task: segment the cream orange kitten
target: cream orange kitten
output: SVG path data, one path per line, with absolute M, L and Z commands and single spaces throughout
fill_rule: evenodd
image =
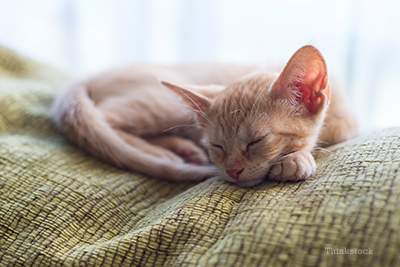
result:
M 254 67 L 243 67 L 224 65 L 204 65 L 167 67 L 139 65 L 107 72 L 99 76 L 73 85 L 57 97 L 53 106 L 57 127 L 73 141 L 94 156 L 117 167 L 131 170 L 174 181 L 201 180 L 218 173 L 227 181 L 246 187 L 258 184 L 266 177 L 279 181 L 286 180 L 304 180 L 315 172 L 316 166 L 311 152 L 317 145 L 326 146 L 352 138 L 357 134 L 357 125 L 343 94 L 337 87 L 330 89 L 326 64 L 320 52 L 312 46 L 304 46 L 293 55 L 281 73 L 273 72 L 262 72 Z M 215 166 L 209 164 L 203 145 Z

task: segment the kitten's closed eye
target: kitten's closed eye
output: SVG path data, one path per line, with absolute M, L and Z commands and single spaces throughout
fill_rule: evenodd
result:
M 254 139 L 252 142 L 248 143 L 247 148 L 247 152 L 249 152 L 249 150 L 259 147 L 256 145 L 260 145 L 262 141 L 264 141 L 266 139 L 267 135 L 266 136 L 262 136 L 264 137 Z
M 220 145 L 211 143 L 211 146 L 220 150 L 225 151 L 223 147 Z
M 248 148 L 262 141 L 264 139 L 262 138 L 260 139 L 258 139 L 249 143 L 247 146 L 247 149 L 250 149 Z

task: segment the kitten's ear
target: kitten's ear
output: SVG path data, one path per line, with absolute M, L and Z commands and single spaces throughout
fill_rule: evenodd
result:
M 328 83 L 327 67 L 324 59 L 320 52 L 314 47 L 310 45 L 301 48 L 293 55 L 278 78 L 271 87 L 271 94 L 276 97 L 289 99 L 290 102 L 294 105 L 304 105 L 311 114 L 316 114 L 329 103 L 330 93 L 330 89 Z
M 189 86 L 185 86 L 169 83 L 171 82 L 161 81 L 162 84 L 170 89 L 182 97 L 189 106 L 196 110 L 198 110 L 202 112 L 206 112 L 206 111 L 209 107 L 211 102 L 209 97 L 206 96 L 198 92 L 201 90 L 196 90 L 192 88 L 182 88 L 185 87 L 189 87 Z

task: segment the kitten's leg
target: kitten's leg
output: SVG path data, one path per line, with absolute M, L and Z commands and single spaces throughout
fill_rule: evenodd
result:
M 344 92 L 339 84 L 338 85 L 334 79 L 331 82 L 333 89 L 331 93 L 331 101 L 328 107 L 322 128 L 318 139 L 319 139 L 318 145 L 321 147 L 326 147 L 341 142 L 351 139 L 357 136 L 358 132 L 358 125 L 356 117 L 352 111 L 352 107 L 349 102 L 348 102 Z
M 316 165 L 313 157 L 310 152 L 302 151 L 297 152 L 293 153 L 286 156 L 278 163 L 273 166 L 272 167 L 268 175 L 272 179 L 276 181 L 289 181 L 304 180 L 309 177 L 314 173 L 316 169 Z
M 146 139 L 149 142 L 155 145 L 163 147 L 172 151 L 180 156 L 187 162 L 198 164 L 204 164 L 209 162 L 206 154 L 204 150 L 195 144 L 193 141 L 176 136 L 157 136 L 159 137 L 154 137 Z
M 139 137 L 118 129 L 115 129 L 116 133 L 122 138 L 129 144 L 145 152 L 156 156 L 162 158 L 166 158 L 173 161 L 173 162 L 177 162 L 182 163 L 183 161 L 181 157 L 169 150 L 161 146 L 154 145 Z
M 319 136 L 319 140 L 318 145 L 321 147 L 325 147 L 339 143 L 353 138 L 357 136 L 358 130 L 358 126 L 357 121 L 354 115 L 350 113 L 346 114 L 345 112 L 340 112 L 343 114 L 327 114 L 321 132 Z

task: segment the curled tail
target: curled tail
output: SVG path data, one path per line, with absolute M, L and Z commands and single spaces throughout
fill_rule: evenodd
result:
M 186 163 L 178 163 L 167 160 L 145 152 L 129 144 L 117 134 L 117 133 L 109 124 L 102 113 L 95 105 L 89 95 L 88 86 L 84 83 L 73 85 L 57 97 L 53 104 L 53 112 L 56 125 L 60 131 L 66 134 L 70 139 L 92 155 L 97 158 L 107 162 L 116 167 L 141 172 L 145 174 L 174 181 L 189 181 L 203 180 L 213 175 L 218 174 L 216 168 L 209 166 L 203 166 Z

